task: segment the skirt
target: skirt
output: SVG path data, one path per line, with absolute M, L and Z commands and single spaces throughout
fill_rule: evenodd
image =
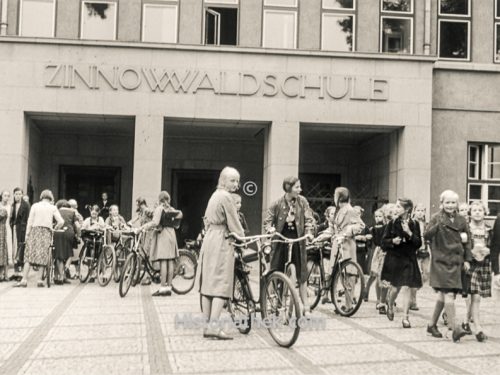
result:
M 176 259 L 179 255 L 176 236 L 174 228 L 169 227 L 165 227 L 160 231 L 154 231 L 154 232 L 151 244 L 151 261 L 169 260 Z
M 33 227 L 27 237 L 26 243 L 25 256 L 25 262 L 28 262 L 32 265 L 46 266 L 48 262 L 49 258 L 49 251 L 51 244 L 52 240 L 51 229 L 44 227 Z
M 478 262 L 472 259 L 470 270 L 463 272 L 462 283 L 463 285 L 462 296 L 466 297 L 469 294 L 478 294 L 484 298 L 491 297 L 491 287 L 492 283 L 490 259 L 487 256 L 482 262 Z
M 399 287 L 406 286 L 412 288 L 418 288 L 422 287 L 422 280 L 417 260 L 416 255 L 407 256 L 406 254 L 395 254 L 394 252 L 388 251 L 385 257 L 384 265 L 383 266 L 381 276 L 382 281 L 386 281 L 395 287 Z
M 285 272 L 285 266 L 288 261 L 288 244 L 284 243 L 278 243 L 272 254 L 271 261 L 271 270 L 276 271 Z M 307 281 L 307 275 L 302 275 L 301 268 L 300 244 L 298 242 L 293 244 L 291 258 L 291 263 L 295 265 L 296 277 L 299 282 L 303 282 Z M 284 229 L 282 233 L 283 236 L 293 239 L 298 238 L 297 232 L 292 230 Z M 302 279 L 303 276 L 306 279 Z
M 65 261 L 73 256 L 74 234 L 73 230 L 67 230 L 62 233 L 55 233 L 54 235 L 55 255 L 55 259 Z

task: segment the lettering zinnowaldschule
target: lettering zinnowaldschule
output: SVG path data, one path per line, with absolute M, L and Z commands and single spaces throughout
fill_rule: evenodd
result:
M 310 98 L 338 100 L 342 99 L 374 101 L 387 101 L 389 97 L 389 86 L 387 80 L 363 76 L 339 75 L 304 74 L 266 73 L 224 71 L 183 70 L 167 69 L 148 67 L 130 67 L 87 65 L 55 64 L 46 64 L 44 74 L 44 87 L 67 89 L 84 88 L 92 90 L 108 89 L 133 91 L 138 90 L 148 90 L 159 93 L 190 94 L 196 94 L 201 91 L 220 95 L 253 96 L 273 97 L 283 95 L 289 98 Z

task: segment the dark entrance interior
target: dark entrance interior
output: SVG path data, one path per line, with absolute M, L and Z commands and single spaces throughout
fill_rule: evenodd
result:
M 60 191 L 66 199 L 75 198 L 79 204 L 79 211 L 84 217 L 88 217 L 90 213 L 86 206 L 91 205 L 100 201 L 102 192 L 107 192 L 110 202 L 120 202 L 120 193 L 121 171 L 121 167 L 98 167 L 76 166 L 60 166 Z
M 184 219 L 179 230 L 177 232 L 179 245 L 184 244 L 184 239 L 195 239 L 200 232 L 203 226 L 203 218 L 208 201 L 211 195 L 214 191 L 217 185 L 218 178 L 220 171 L 216 170 L 173 170 L 172 202 L 174 206 L 182 211 L 184 215 Z

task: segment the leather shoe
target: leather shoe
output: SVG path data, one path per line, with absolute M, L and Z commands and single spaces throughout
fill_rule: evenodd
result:
M 432 326 L 427 325 L 427 333 L 431 335 L 436 338 L 442 338 L 443 336 L 439 330 L 437 329 L 436 325 Z
M 233 340 L 233 337 L 229 335 L 221 329 L 218 329 L 220 330 L 216 333 L 215 338 L 219 340 Z
M 386 314 L 388 319 L 391 321 L 393 321 L 394 317 L 394 312 L 393 308 L 389 307 L 387 310 L 387 314 Z
M 462 328 L 466 333 L 468 335 L 472 335 L 472 333 L 469 323 L 464 323 L 466 322 L 462 323 Z
M 17 283 L 13 285 L 13 287 L 17 287 L 26 288 L 27 286 L 27 282 L 24 282 L 21 281 L 17 282 Z
M 385 315 L 387 314 L 387 310 L 385 305 L 384 304 L 380 306 L 379 310 L 379 314 L 381 315 Z
M 452 338 L 455 343 L 460 341 L 461 337 L 467 335 L 466 331 L 463 330 L 461 326 L 456 326 L 452 333 Z
M 476 338 L 478 342 L 483 342 L 487 340 L 487 336 L 481 331 L 480 332 L 476 334 Z
M 410 310 L 415 311 L 419 311 L 419 307 L 416 305 L 411 305 L 409 308 Z
M 404 318 L 402 321 L 402 324 L 403 328 L 411 328 L 411 326 L 410 322 L 408 318 Z

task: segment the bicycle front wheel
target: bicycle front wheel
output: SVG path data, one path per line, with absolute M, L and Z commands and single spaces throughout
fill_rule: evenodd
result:
M 361 267 L 355 262 L 351 260 L 343 261 L 335 272 L 331 288 L 331 298 L 338 314 L 347 317 L 354 315 L 360 307 L 362 302 L 362 296 L 364 289 L 364 276 Z
M 295 287 L 287 276 L 280 272 L 274 272 L 266 278 L 265 285 L 261 297 L 261 308 L 263 321 L 271 336 L 276 343 L 283 347 L 291 347 L 296 341 L 299 335 L 300 329 L 299 321 L 301 317 L 299 298 Z
M 194 286 L 197 264 L 196 258 L 192 254 L 192 253 L 186 250 L 179 250 L 179 256 L 175 262 L 174 271 L 174 277 L 172 281 L 172 287 L 173 291 L 177 294 L 185 294 L 191 291 Z
M 125 297 L 129 290 L 134 278 L 136 277 L 137 259 L 137 255 L 134 253 L 130 253 L 126 260 L 121 274 L 119 286 L 119 293 L 121 297 Z
M 104 245 L 98 260 L 97 269 L 97 277 L 99 285 L 103 287 L 108 285 L 111 280 L 113 276 L 115 265 L 115 253 L 113 247 L 109 245 Z
M 308 278 L 307 281 L 307 294 L 308 304 L 312 310 L 317 306 L 321 298 L 323 287 L 324 282 L 323 277 L 323 273 L 319 261 L 313 260 L 309 260 L 307 263 Z
M 90 247 L 86 244 L 85 244 L 80 253 L 79 262 L 79 279 L 81 283 L 85 283 L 89 278 L 91 271 L 93 259 L 91 255 L 91 251 Z

